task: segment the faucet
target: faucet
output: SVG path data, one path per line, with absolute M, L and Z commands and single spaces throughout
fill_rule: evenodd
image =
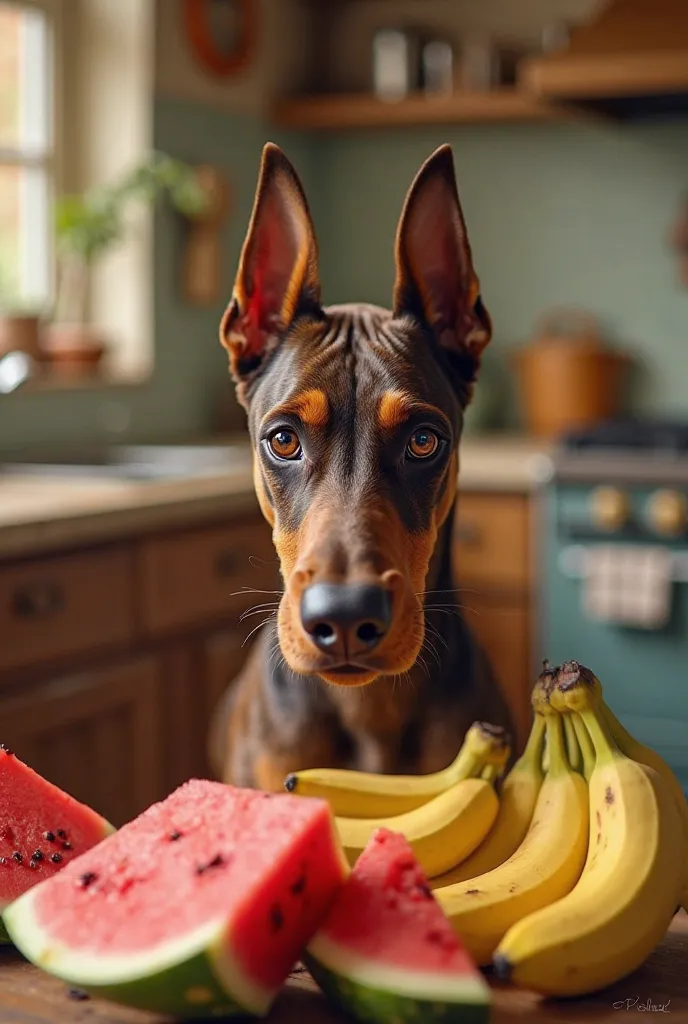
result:
M 22 351 L 12 351 L 0 356 L 0 394 L 8 394 L 16 390 L 33 376 L 35 365 L 34 360 L 26 353 Z

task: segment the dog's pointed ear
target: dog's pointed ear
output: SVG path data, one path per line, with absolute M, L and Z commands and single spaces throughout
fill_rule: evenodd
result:
M 443 145 L 426 160 L 409 189 L 398 226 L 395 251 L 396 271 L 393 306 L 395 316 L 411 314 L 422 320 L 433 332 L 439 343 L 456 362 L 463 377 L 472 380 L 479 366 L 482 352 L 492 336 L 491 319 L 481 300 L 478 279 L 473 266 L 467 231 L 458 196 L 452 152 L 449 145 Z
M 269 143 L 264 147 L 252 215 L 241 255 L 232 297 L 221 322 L 219 339 L 229 353 L 230 369 L 237 383 L 243 383 L 255 372 L 289 326 L 299 308 L 308 305 L 318 308 L 320 299 L 317 244 L 306 197 L 294 168 L 278 146 Z

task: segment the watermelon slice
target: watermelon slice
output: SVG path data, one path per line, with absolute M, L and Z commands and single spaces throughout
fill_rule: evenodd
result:
M 490 1018 L 490 989 L 462 946 L 431 891 L 426 878 L 404 836 L 378 828 L 358 860 L 347 883 L 338 896 L 324 924 L 309 945 L 304 958 L 315 980 L 334 1003 L 361 1021 L 383 1024 L 407 1022 L 461 1022 L 465 1024 L 481 1024 Z
M 348 874 L 329 806 L 324 800 L 244 790 L 209 781 L 191 780 L 50 879 L 22 896 L 5 911 L 5 924 L 14 943 L 29 960 L 74 986 L 124 1004 L 183 1019 L 243 1013 L 265 1014 L 304 947 L 323 919 Z
M 12 901 L 42 880 L 58 872 L 81 853 L 90 849 L 113 831 L 112 826 L 98 814 L 41 777 L 0 743 L 0 913 Z M 0 943 L 9 941 L 0 919 Z

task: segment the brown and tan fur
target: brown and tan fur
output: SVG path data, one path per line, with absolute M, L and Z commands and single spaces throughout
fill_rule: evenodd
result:
M 464 412 L 492 325 L 482 303 L 456 187 L 451 150 L 442 146 L 421 168 L 407 196 L 396 237 L 396 277 L 392 310 L 366 305 L 321 306 L 317 246 L 305 195 L 291 164 L 275 145 L 264 150 L 256 198 L 232 298 L 220 328 L 254 447 L 254 480 L 260 508 L 272 527 L 284 585 L 277 607 L 245 667 L 217 709 L 211 736 L 211 752 L 218 776 L 237 784 L 279 790 L 287 773 L 306 767 L 343 766 L 380 772 L 428 772 L 444 766 L 455 756 L 468 726 L 477 718 L 510 727 L 508 712 L 485 659 L 462 618 L 458 591 L 451 575 L 451 532 L 459 466 L 458 448 Z M 343 640 L 346 664 L 318 645 L 304 626 L 304 594 L 321 582 L 346 588 L 360 584 L 383 591 L 391 609 L 389 621 L 369 648 L 352 654 Z

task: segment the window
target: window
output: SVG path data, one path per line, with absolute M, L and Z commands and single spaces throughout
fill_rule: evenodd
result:
M 52 53 L 50 24 L 44 11 L 34 4 L 0 1 L 0 303 L 44 303 L 50 298 L 52 287 L 50 200 L 52 192 L 53 155 L 52 106 Z

